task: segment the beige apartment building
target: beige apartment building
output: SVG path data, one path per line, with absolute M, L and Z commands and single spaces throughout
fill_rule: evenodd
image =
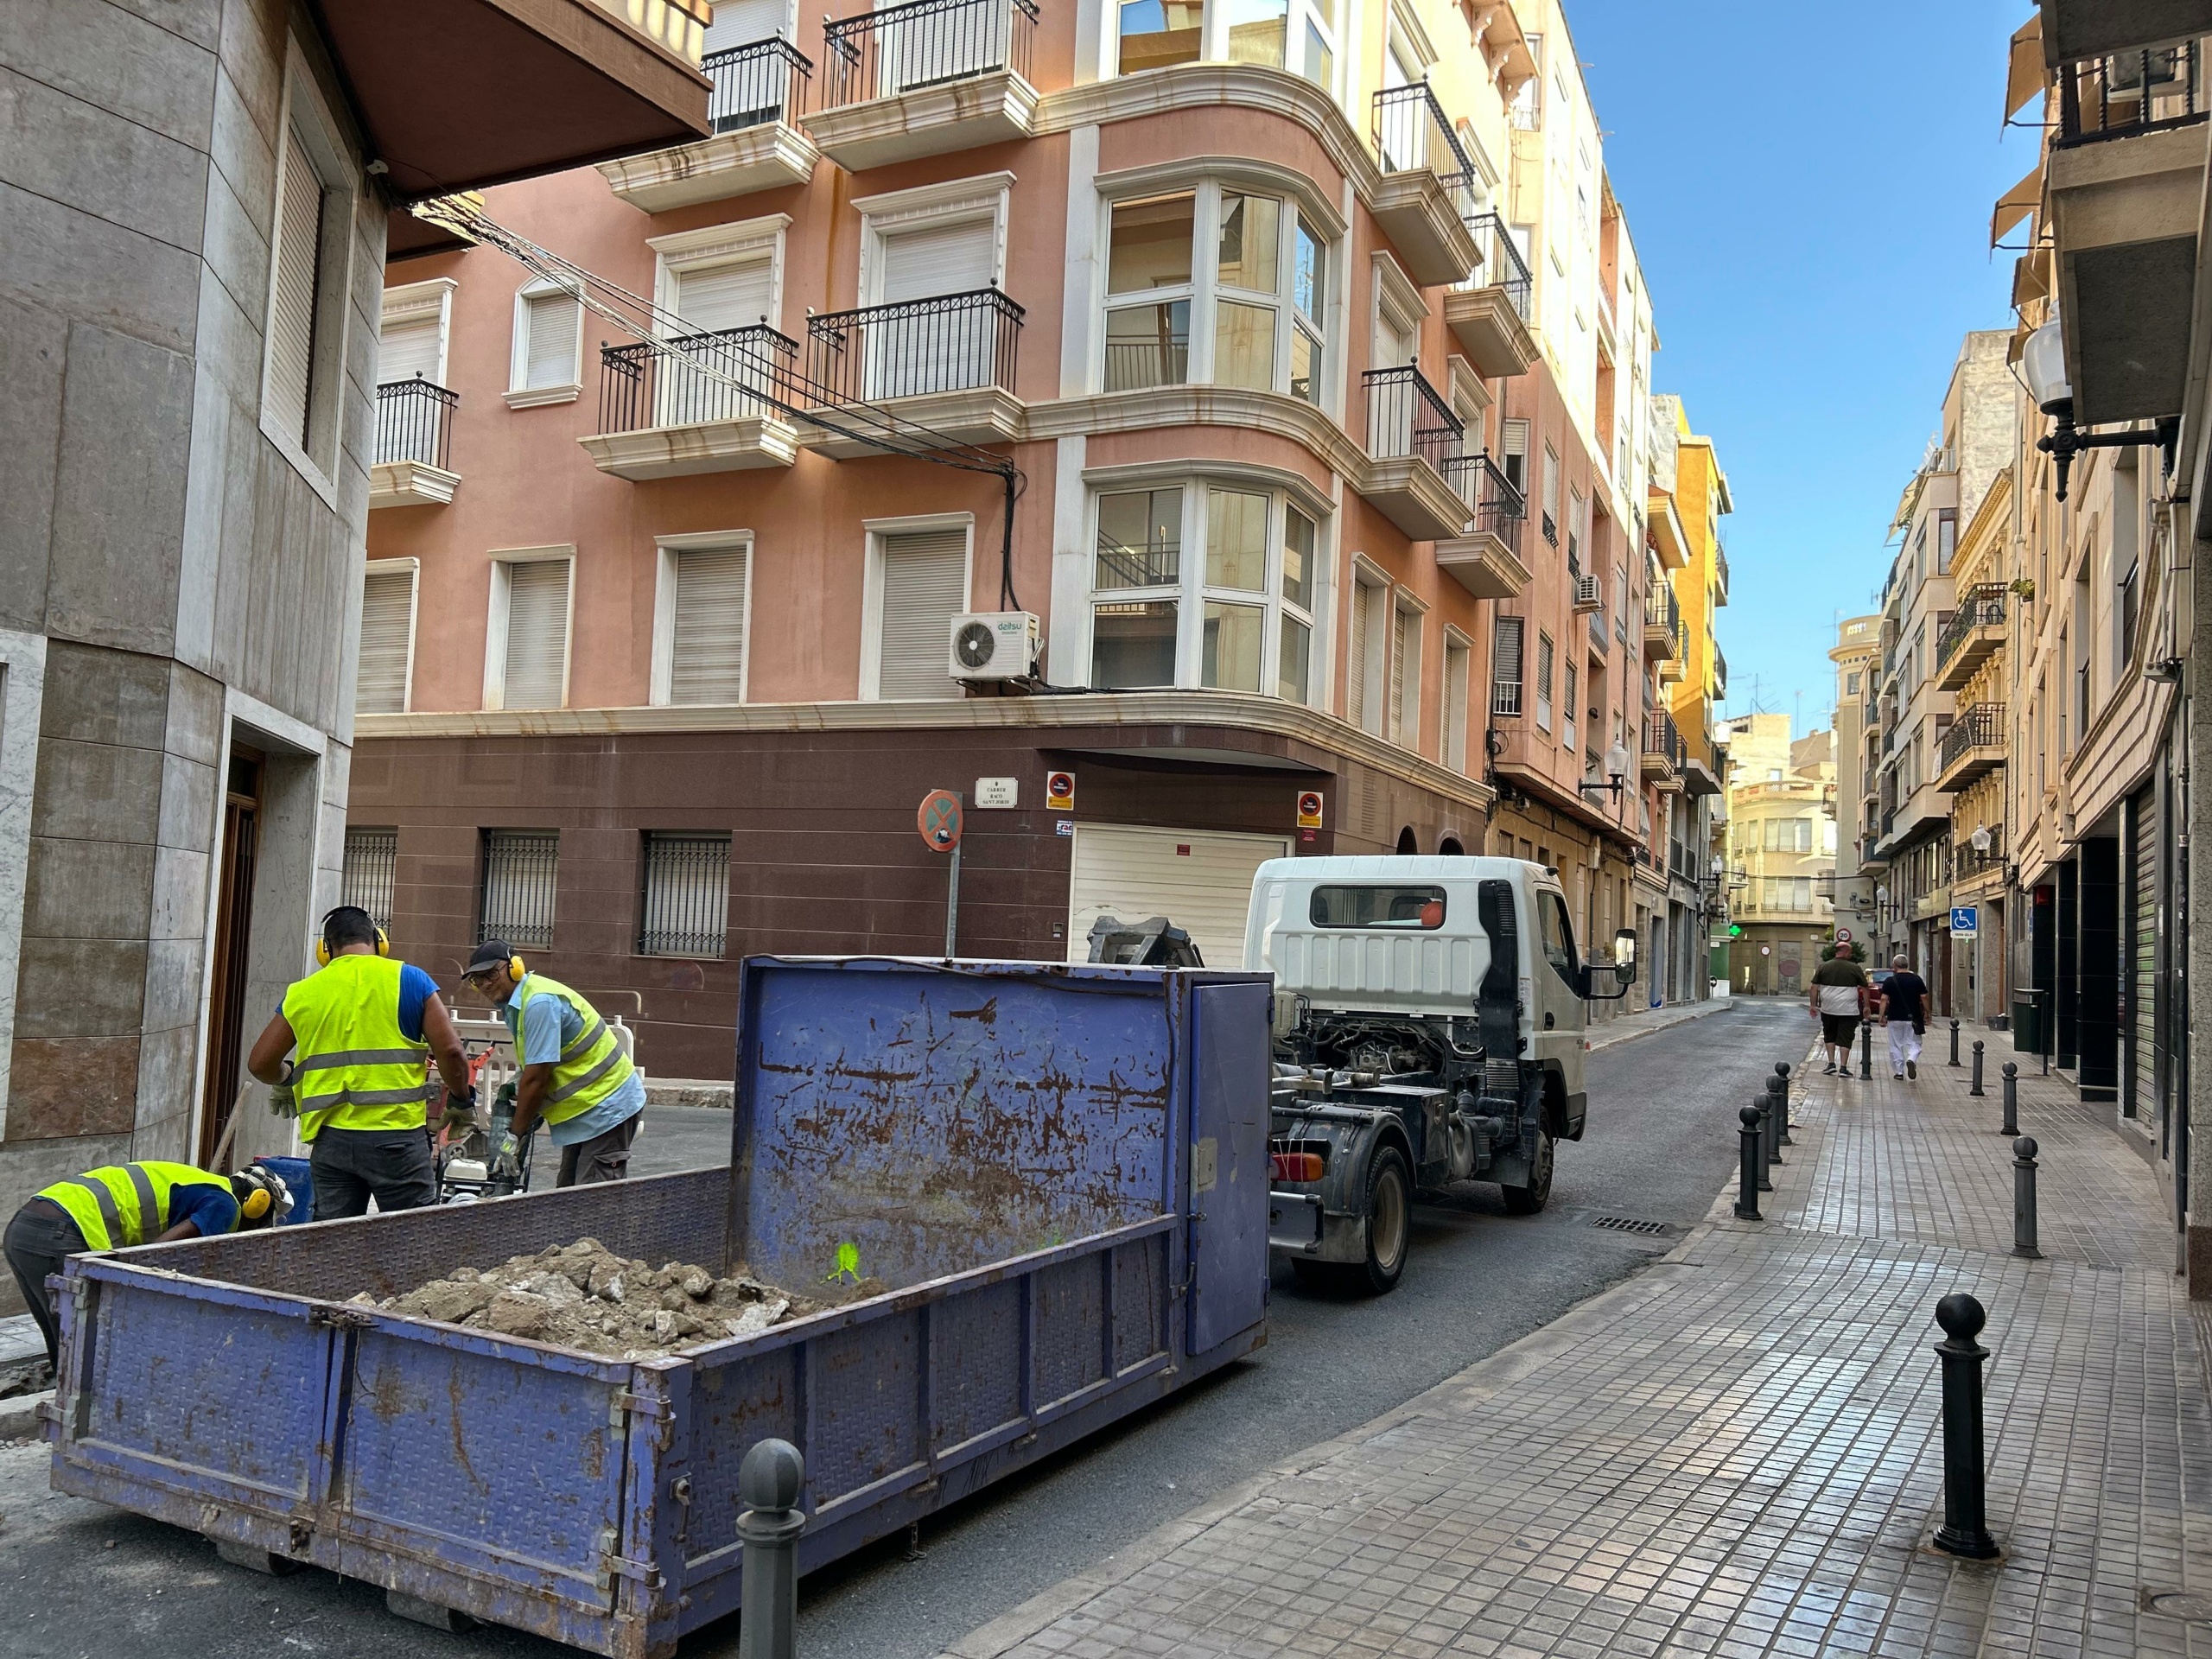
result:
M 57 1178 L 128 1157 L 235 1163 L 289 1145 L 289 1128 L 257 1109 L 233 1122 L 245 1034 L 312 963 L 311 939 L 338 892 L 352 752 L 357 628 L 376 423 L 376 334 L 386 255 L 421 232 L 409 201 L 705 136 L 704 2 L 657 6 L 650 35 L 619 4 L 522 9 L 478 0 L 391 10 L 361 0 L 223 0 L 161 8 L 86 1 L 15 10 L 0 36 L 13 113 L 0 164 L 0 358 L 8 373 L 10 438 L 0 466 L 0 1213 Z
M 1836 669 L 1832 747 L 1836 771 L 1836 855 L 1829 895 L 1836 924 L 1872 944 L 1878 874 L 1863 867 L 1861 854 L 1868 840 L 1868 827 L 1879 811 L 1874 782 L 1879 762 L 1878 746 L 1881 615 L 1852 618 L 1839 623 L 1837 645 L 1827 652 Z
M 1730 985 L 1737 994 L 1803 995 L 1837 921 L 1832 894 L 1838 847 L 1837 772 L 1832 731 L 1816 731 L 1793 740 L 1789 715 L 1754 714 L 1726 721 L 1728 763 L 1726 855 L 1729 890 Z
M 698 142 L 485 192 L 476 245 L 424 251 L 387 280 L 346 887 L 434 963 L 499 932 L 566 979 L 639 1008 L 654 1071 L 726 1076 L 739 958 L 753 950 L 937 952 L 947 947 L 948 861 L 915 832 L 917 806 L 935 788 L 966 798 L 955 950 L 965 955 L 1080 959 L 1098 918 L 1170 916 L 1215 963 L 1238 962 L 1253 868 L 1290 853 L 1507 851 L 1559 865 L 1586 937 L 1645 921 L 1632 873 L 1660 833 L 1636 734 L 1656 671 L 1646 643 L 1652 313 L 1562 14 L 1545 0 L 1343 8 L 935 0 L 819 18 L 770 1 L 717 6 L 704 57 L 714 134 Z

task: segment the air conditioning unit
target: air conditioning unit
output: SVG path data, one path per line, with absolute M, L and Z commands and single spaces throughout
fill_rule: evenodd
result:
M 969 613 L 954 618 L 950 630 L 948 673 L 957 680 L 975 682 L 1021 679 L 1033 676 L 1039 653 L 1041 635 L 1039 618 L 1027 612 Z
M 1602 608 L 1602 599 L 1599 578 L 1594 575 L 1582 575 L 1575 579 L 1573 607 L 1577 613 L 1593 612 Z

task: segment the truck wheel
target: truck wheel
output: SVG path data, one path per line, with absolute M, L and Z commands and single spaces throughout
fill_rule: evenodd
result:
M 1378 1147 L 1370 1161 L 1366 1185 L 1367 1248 L 1364 1267 L 1354 1268 L 1352 1276 L 1361 1287 L 1375 1294 L 1386 1294 L 1395 1287 L 1402 1273 L 1408 1248 L 1412 1190 L 1404 1158 L 1395 1147 Z
M 1529 1182 L 1525 1186 L 1503 1185 L 1501 1189 L 1506 1211 L 1512 1215 L 1535 1215 L 1544 1209 L 1550 1195 L 1554 1166 L 1554 1142 L 1552 1135 L 1539 1130 L 1535 1151 L 1531 1156 Z

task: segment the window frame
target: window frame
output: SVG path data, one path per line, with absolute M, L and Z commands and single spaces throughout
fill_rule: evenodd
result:
M 538 547 L 495 550 L 491 555 L 491 594 L 488 607 L 482 706 L 488 712 L 505 709 L 507 648 L 512 573 L 515 565 L 560 562 L 568 566 L 560 700 L 555 708 L 569 708 L 575 641 L 576 552 L 574 543 Z
M 1174 681 L 1171 686 L 1111 688 L 1115 690 L 1242 690 L 1205 685 L 1204 677 L 1205 607 L 1210 603 L 1245 606 L 1263 613 L 1258 690 L 1244 694 L 1281 698 L 1281 643 L 1284 619 L 1303 624 L 1307 630 L 1306 698 L 1299 707 L 1324 707 L 1323 651 L 1334 517 L 1287 475 L 1268 469 L 1239 470 L 1178 467 L 1100 469 L 1085 474 L 1084 567 L 1081 595 L 1084 618 L 1083 684 L 1091 685 L 1095 676 L 1096 614 L 1100 605 L 1173 602 L 1178 606 Z M 1171 489 L 1181 492 L 1177 582 L 1136 588 L 1101 588 L 1096 583 L 1102 502 L 1109 496 Z M 1216 492 L 1266 497 L 1265 563 L 1258 589 L 1230 588 L 1206 582 L 1208 499 Z M 1289 513 L 1294 509 L 1314 527 L 1314 545 L 1306 575 L 1308 599 L 1301 606 L 1282 591 Z
M 648 706 L 695 706 L 672 703 L 678 556 L 684 552 L 742 551 L 746 556 L 739 703 L 749 702 L 755 578 L 754 534 L 750 529 L 656 536 L 656 568 Z
M 412 711 L 412 673 L 416 659 L 422 585 L 419 557 L 407 556 L 365 559 L 363 569 L 364 610 L 367 582 L 373 576 L 398 575 L 404 570 L 409 580 L 406 658 L 404 672 L 401 714 Z M 359 714 L 359 648 L 357 626 L 355 678 L 356 706 Z
M 585 315 L 580 292 L 571 286 L 541 276 L 533 278 L 519 286 L 514 294 L 510 357 L 510 384 L 503 397 L 511 410 L 578 401 L 581 397 Z M 576 308 L 577 321 L 570 381 L 537 388 L 528 385 L 531 302 L 556 295 L 567 295 Z
M 451 316 L 452 297 L 459 284 L 451 277 L 439 277 L 384 289 L 379 315 L 379 341 L 385 327 L 415 321 L 426 313 L 435 313 L 438 340 L 436 374 L 430 383 L 446 390 L 450 372 Z M 378 385 L 399 384 L 385 379 L 380 358 Z
M 654 300 L 663 317 L 677 319 L 680 278 L 684 273 L 766 260 L 769 267 L 770 302 L 766 324 L 782 333 L 785 264 L 785 234 L 793 220 L 786 213 L 740 219 L 646 238 L 646 245 L 654 253 Z M 665 327 L 656 328 L 660 338 L 680 338 L 700 331 L 686 326 L 671 334 Z
M 963 224 L 988 222 L 993 231 L 992 276 L 988 285 L 1004 293 L 1007 279 L 1011 193 L 1017 178 L 1011 171 L 999 171 L 853 199 L 849 206 L 861 215 L 861 231 L 859 251 L 858 304 L 864 308 L 881 303 L 887 256 L 886 244 L 900 233 L 925 226 L 949 228 Z
M 734 836 L 728 831 L 691 830 L 643 830 L 639 832 L 638 915 L 633 937 L 633 955 L 655 960 L 711 962 L 728 959 L 730 882 Z M 650 950 L 645 948 L 653 891 L 655 843 L 695 842 L 720 844 L 722 853 L 720 931 L 721 949 L 712 952 L 682 950 Z
M 328 507 L 340 510 L 336 480 L 347 387 L 355 214 L 359 205 L 358 167 L 340 136 L 340 128 L 296 38 L 288 34 L 271 180 L 271 202 L 257 407 L 257 427 Z M 291 156 L 284 135 L 297 135 L 323 193 L 318 229 L 314 312 L 303 432 L 289 433 L 276 417 L 271 397 L 278 263 L 282 256 L 282 209 Z
M 864 545 L 861 626 L 861 655 L 856 696 L 861 702 L 916 702 L 928 699 L 885 698 L 880 692 L 885 542 L 892 537 L 958 530 L 964 536 L 964 554 L 961 605 L 954 614 L 965 614 L 973 598 L 976 544 L 976 515 L 969 512 L 948 512 L 863 520 Z M 950 639 L 949 633 L 944 645 L 950 660 Z M 748 561 L 748 599 L 753 573 Z

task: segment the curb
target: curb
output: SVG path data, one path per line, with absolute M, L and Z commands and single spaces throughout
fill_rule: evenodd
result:
M 1604 1027 L 1586 1039 L 1586 1052 L 1592 1052 L 1673 1029 L 1741 1006 L 1732 999 L 1709 998 L 1702 1001 L 1676 1006 L 1681 1011 L 1665 1020 L 1615 1033 L 1611 1026 Z

